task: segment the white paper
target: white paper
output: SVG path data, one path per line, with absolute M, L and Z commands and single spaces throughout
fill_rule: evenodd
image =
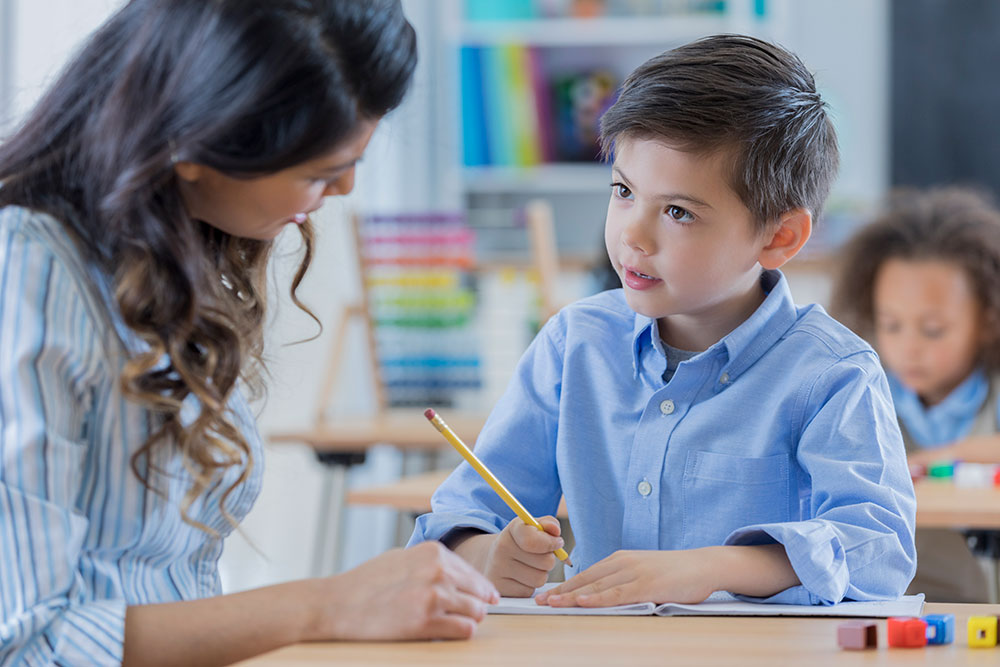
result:
M 757 603 L 738 600 L 728 593 L 717 592 L 700 604 L 665 603 L 658 606 L 651 602 L 596 608 L 570 607 L 557 608 L 536 604 L 533 598 L 501 598 L 500 604 L 489 606 L 489 614 L 562 615 L 658 615 L 663 616 L 682 615 L 743 616 L 828 616 L 882 618 L 893 616 L 906 616 L 913 617 L 922 615 L 924 595 L 904 596 L 898 600 L 869 602 L 845 602 L 834 605 L 796 605 Z M 558 583 L 549 583 L 535 593 L 554 587 Z

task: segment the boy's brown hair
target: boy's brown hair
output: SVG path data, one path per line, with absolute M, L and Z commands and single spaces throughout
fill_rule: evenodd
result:
M 966 188 L 943 187 L 929 190 L 900 189 L 893 192 L 885 212 L 853 236 L 840 253 L 839 270 L 831 301 L 831 314 L 864 337 L 869 338 L 874 334 L 874 284 L 881 267 L 890 259 L 909 261 L 940 261 L 954 264 L 966 274 L 975 297 L 982 308 L 984 339 L 979 361 L 991 372 L 1000 371 L 1000 238 L 1000 213 L 987 196 Z
M 773 44 L 745 35 L 716 35 L 670 50 L 647 61 L 628 76 L 615 103 L 601 119 L 602 152 L 606 158 L 613 154 L 615 144 L 623 139 L 654 139 L 692 153 L 730 152 L 731 157 L 730 186 L 753 216 L 757 230 L 763 232 L 785 212 L 802 206 L 818 218 L 837 171 L 839 156 L 835 131 L 811 75 L 797 56 Z

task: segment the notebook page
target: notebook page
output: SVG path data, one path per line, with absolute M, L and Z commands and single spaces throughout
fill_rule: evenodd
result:
M 658 606 L 654 613 L 661 616 L 678 615 L 753 616 L 759 615 L 774 616 L 820 616 L 886 618 L 892 616 L 921 616 L 925 598 L 923 594 L 904 596 L 896 600 L 863 602 L 844 602 L 833 605 L 800 605 L 756 603 L 738 600 L 726 593 L 716 593 L 704 602 L 697 604 L 666 603 Z
M 924 595 L 904 596 L 898 600 L 867 602 L 845 602 L 834 605 L 797 605 L 754 603 L 742 601 L 725 592 L 717 592 L 700 604 L 665 603 L 658 606 L 650 602 L 630 604 L 610 607 L 590 608 L 575 607 L 557 608 L 536 604 L 533 598 L 501 598 L 500 604 L 488 606 L 488 614 L 556 615 L 643 615 L 656 614 L 661 616 L 682 615 L 739 616 L 819 616 L 885 618 L 892 616 L 921 616 L 924 603 Z M 548 583 L 535 593 L 554 587 L 558 583 Z
M 545 605 L 538 605 L 533 598 L 514 598 L 502 597 L 498 605 L 489 605 L 488 614 L 558 615 L 652 615 L 657 605 L 650 602 L 638 603 L 609 607 L 594 608 L 572 607 L 558 608 Z M 556 582 L 547 584 L 537 590 L 535 594 L 551 588 L 559 584 Z

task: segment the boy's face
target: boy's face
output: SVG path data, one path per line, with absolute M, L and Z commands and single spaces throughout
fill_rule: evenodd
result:
M 757 260 L 769 237 L 754 230 L 751 214 L 728 184 L 725 168 L 727 154 L 700 155 L 679 151 L 657 140 L 627 138 L 618 142 L 612 173 L 612 189 L 606 221 L 605 239 L 609 257 L 623 284 L 627 302 L 634 311 L 658 320 L 662 337 L 672 346 L 689 350 L 704 350 L 742 323 L 760 304 L 764 296 L 759 284 L 760 266 Z
M 939 260 L 915 261 L 889 258 L 877 272 L 873 289 L 874 318 L 877 347 L 883 363 L 904 384 L 920 396 L 926 404 L 933 405 L 947 397 L 974 370 L 982 343 L 981 308 L 965 271 L 959 265 Z

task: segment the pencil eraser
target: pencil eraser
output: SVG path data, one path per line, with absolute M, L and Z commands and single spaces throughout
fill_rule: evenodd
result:
M 424 416 L 429 420 L 433 420 L 436 415 L 435 411 L 433 409 L 429 408 L 424 411 Z

